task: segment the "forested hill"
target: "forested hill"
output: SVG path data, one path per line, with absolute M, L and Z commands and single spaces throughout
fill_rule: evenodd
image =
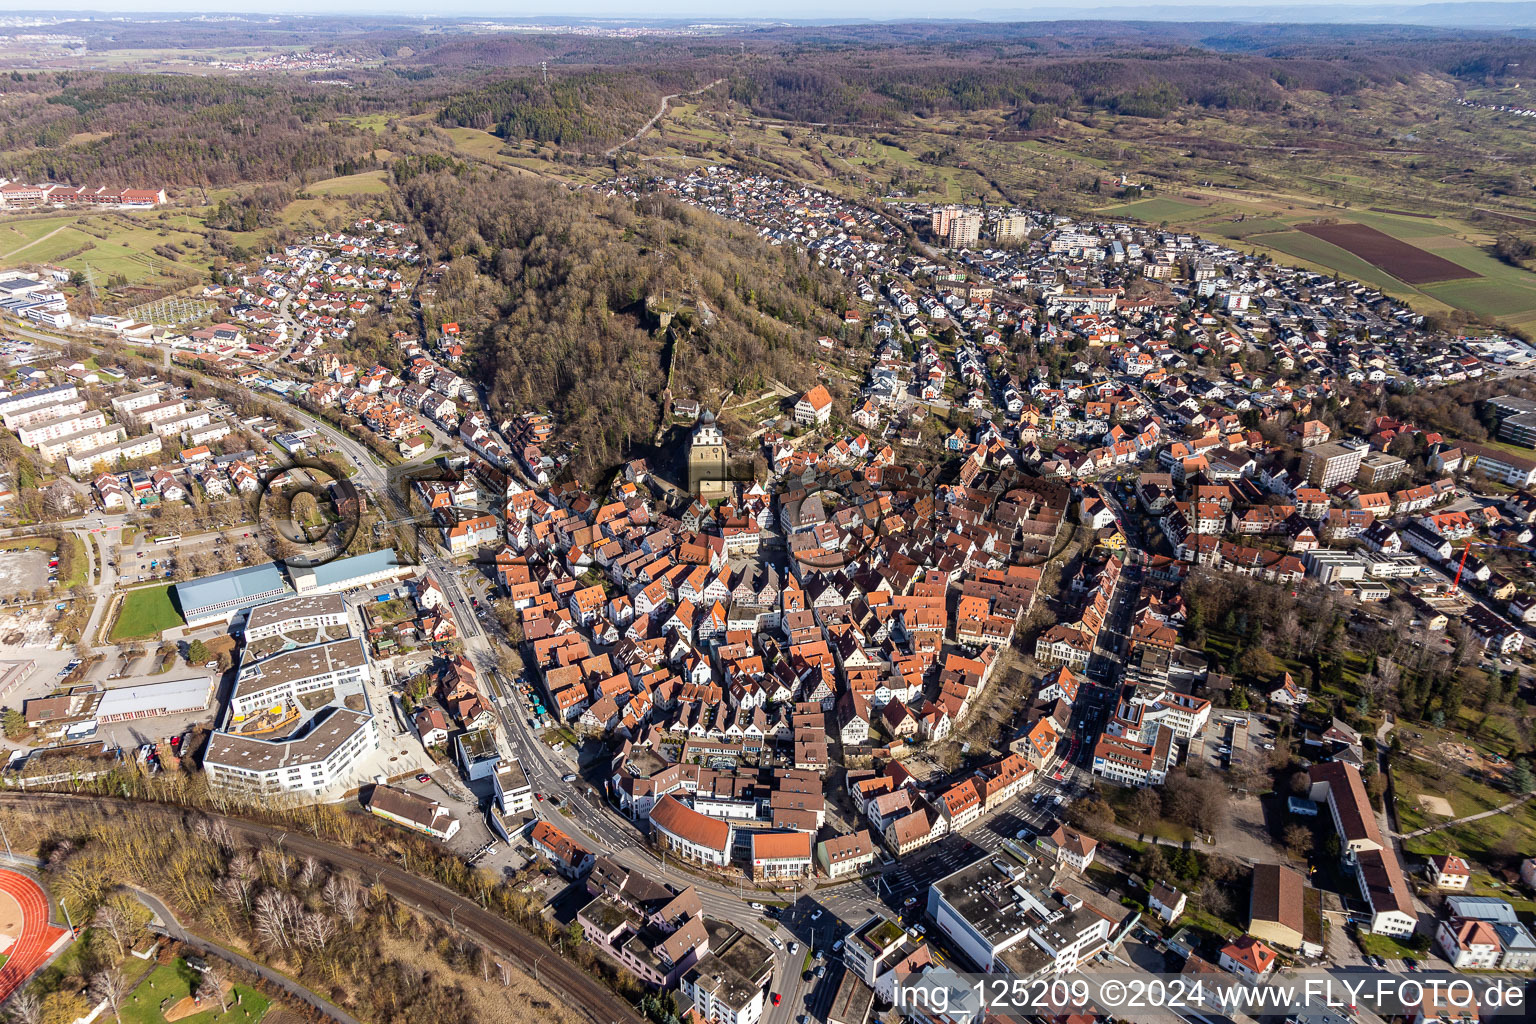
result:
M 678 308 L 673 394 L 707 396 L 709 387 L 753 387 L 769 376 L 791 381 L 811 380 L 816 337 L 847 299 L 843 280 L 789 249 L 768 246 L 745 229 L 665 200 L 617 201 L 540 180 L 475 170 L 458 177 L 447 172 L 413 177 L 399 188 L 400 216 L 418 219 L 440 256 L 453 261 L 440 287 L 434 318 L 457 321 L 470 330 L 477 377 L 490 382 L 493 408 L 501 415 L 546 409 L 558 416 L 562 437 L 577 443 L 575 472 L 593 478 L 651 440 L 658 425 L 671 348 L 644 311 L 648 295 Z
M 220 186 L 257 182 L 300 182 L 337 173 L 336 167 L 365 158 L 377 143 L 372 133 L 355 130 L 344 120 L 349 116 L 405 109 L 420 86 L 391 75 L 379 75 L 382 84 L 365 92 L 315 85 L 295 77 L 271 77 L 257 80 L 202 76 L 60 72 L 0 76 L 0 103 L 7 113 L 0 123 L 0 176 L 32 181 L 52 180 L 77 184 Z
M 530 140 L 579 150 L 605 147 L 626 139 L 654 115 L 663 95 L 687 91 L 708 80 L 694 74 L 631 70 L 565 73 L 546 82 L 539 73 L 509 78 L 458 96 L 446 105 L 439 119 L 442 124 L 489 130 L 509 140 Z

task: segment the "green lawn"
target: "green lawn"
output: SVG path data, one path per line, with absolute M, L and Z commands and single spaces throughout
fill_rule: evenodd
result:
M 1475 313 L 1490 316 L 1508 316 L 1536 309 L 1536 278 L 1531 284 L 1485 277 L 1425 286 L 1425 291 L 1444 302 Z M 1466 265 L 1472 261 L 1462 258 L 1453 250 L 1437 253 L 1459 264 Z
M 1258 234 L 1287 231 L 1290 227 L 1285 222 L 1271 217 L 1249 217 L 1241 221 L 1226 221 L 1206 228 L 1204 233 L 1212 234 L 1234 240 L 1239 240 Z
M 162 966 L 153 971 L 125 1000 L 121 1012 L 122 1024 L 167 1024 L 163 1012 L 191 993 L 200 975 L 179 959 L 172 964 Z M 221 1012 L 217 998 L 205 998 L 203 1005 L 211 1008 L 180 1019 L 187 1024 L 254 1024 L 264 1016 L 270 1005 L 268 998 L 248 987 L 236 984 L 229 998 L 228 1012 Z
M 1362 930 L 1359 935 L 1361 948 L 1367 953 L 1389 959 L 1402 959 L 1407 958 L 1424 959 L 1427 949 L 1403 943 L 1390 936 L 1372 934 Z
M 1433 219 L 1385 214 L 1372 211 L 1350 211 L 1347 216 L 1341 219 L 1364 224 L 1404 241 L 1438 237 L 1454 234 L 1454 229 Z
M 128 592 L 122 602 L 117 621 L 114 625 L 109 638 L 112 642 L 133 639 L 143 639 L 158 635 L 163 630 L 183 625 L 183 620 L 174 607 L 169 592 L 171 584 L 141 588 Z
M 315 195 L 383 194 L 389 190 L 384 178 L 385 171 L 378 170 L 322 180 L 307 186 L 306 191 Z
M 72 571 L 68 579 L 61 581 L 67 589 L 87 582 L 86 575 L 88 564 L 88 556 L 84 540 L 78 536 L 71 535 L 69 539 L 72 547 Z
M 1102 209 L 1098 211 L 1107 217 L 1128 217 L 1155 224 L 1164 221 L 1173 223 L 1196 216 L 1204 216 L 1210 212 L 1208 207 L 1166 198 L 1152 198 L 1133 202 L 1127 205 Z

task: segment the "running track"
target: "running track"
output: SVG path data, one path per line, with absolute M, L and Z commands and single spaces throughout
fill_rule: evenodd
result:
M 0 1002 L 4 1001 L 47 961 L 54 947 L 67 932 L 49 924 L 50 906 L 47 896 L 37 882 L 25 875 L 11 870 L 0 869 L 0 890 L 14 897 L 21 906 L 24 919 L 22 933 L 9 950 L 9 958 L 0 969 Z

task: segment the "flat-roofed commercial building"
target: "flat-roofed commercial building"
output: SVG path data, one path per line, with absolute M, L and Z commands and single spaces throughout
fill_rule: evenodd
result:
M 287 583 L 277 563 L 266 563 L 212 575 L 174 585 L 172 590 L 190 627 L 229 619 L 234 614 L 281 597 L 289 592 Z
M 338 593 L 401 579 L 414 575 L 416 568 L 401 564 L 394 549 L 384 549 L 347 558 L 343 558 L 312 567 L 293 566 L 290 570 L 295 592 L 302 594 Z
M 1060 878 L 1055 864 L 1031 857 L 1022 860 L 1004 851 L 976 861 L 929 885 L 927 912 L 954 947 L 979 970 L 1035 979 L 1071 973 L 1099 953 L 1115 947 L 1140 916 L 1096 897 L 1089 903 L 1090 891 L 1072 891 Z
M 181 679 L 140 683 L 104 690 L 95 711 L 97 722 L 106 723 L 170 715 L 191 714 L 208 710 L 211 706 L 217 678 L 208 674 Z

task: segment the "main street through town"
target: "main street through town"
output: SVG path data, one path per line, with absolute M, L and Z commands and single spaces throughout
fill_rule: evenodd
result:
M 859 879 L 805 894 L 760 892 L 741 880 L 734 887 L 683 867 L 651 851 L 637 826 L 608 805 L 604 795 L 607 760 L 600 756 L 583 771 L 576 751 L 565 744 L 558 753 L 531 726 L 520 709 L 515 686 L 502 672 L 498 646 L 507 646 L 499 625 L 482 601 L 478 612 L 468 591 L 478 571 L 430 557 L 423 564 L 445 593 L 468 658 L 491 680 L 492 699 L 499 716 L 505 752 L 516 756 L 535 791 L 543 796 L 536 808 L 563 826 L 575 825 L 585 840 L 620 863 L 679 888 L 693 885 L 707 914 L 738 926 L 776 951 L 771 992 L 780 995 L 780 1004 L 768 1007 L 765 1018 L 771 1024 L 784 1024 L 805 1011 L 829 1000 L 836 972 L 806 981 L 803 968 L 808 950 L 821 951 L 829 964 L 834 942 L 883 907 L 878 879 Z M 768 903 L 787 903 L 776 919 L 768 917 Z

